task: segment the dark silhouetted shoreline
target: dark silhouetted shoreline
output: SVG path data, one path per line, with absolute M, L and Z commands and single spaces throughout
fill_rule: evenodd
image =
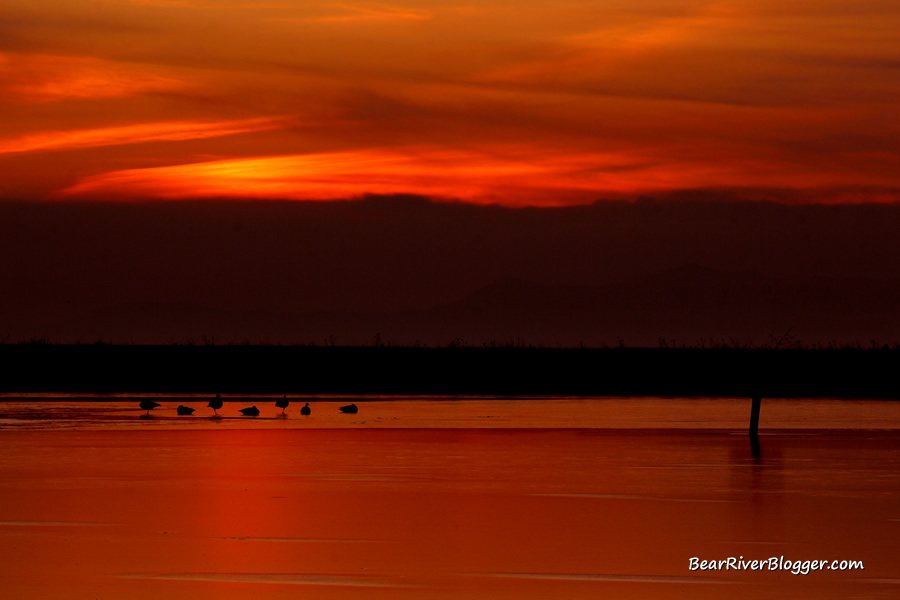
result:
M 242 346 L 173 346 L 16 344 L 0 346 L 0 392 L 147 393 L 376 394 L 638 396 L 719 396 L 900 398 L 900 349 L 773 350 L 769 349 L 634 349 L 470 348 Z

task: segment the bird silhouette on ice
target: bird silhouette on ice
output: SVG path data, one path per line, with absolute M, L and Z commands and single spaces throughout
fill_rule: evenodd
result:
M 146 410 L 147 412 L 146 416 L 149 416 L 149 411 L 154 408 L 160 406 L 160 404 L 150 400 L 142 400 L 140 403 L 140 408 Z
M 208 407 L 214 408 L 215 415 L 217 416 L 217 410 L 222 408 L 223 402 L 221 399 L 220 394 L 216 394 L 216 397 L 208 403 Z
M 309 405 L 308 401 L 301 409 L 301 414 L 307 416 L 311 414 L 311 410 L 309 406 Z
M 181 405 L 179 405 L 176 410 L 178 415 L 191 415 L 195 410 L 196 409 L 188 407 Z
M 282 408 L 282 413 L 284 414 L 285 413 L 285 409 L 287 408 L 289 404 L 289 400 L 284 395 L 282 399 L 277 399 L 275 404 L 277 408 Z
M 351 404 L 349 405 L 343 406 L 339 408 L 340 412 L 354 414 L 358 412 L 358 408 L 355 404 Z
M 258 408 L 254 406 L 248 408 L 240 409 L 241 413 L 246 416 L 258 416 L 260 412 Z

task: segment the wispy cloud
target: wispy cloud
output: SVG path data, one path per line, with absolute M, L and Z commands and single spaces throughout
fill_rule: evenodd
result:
M 373 20 L 393 20 L 422 21 L 431 19 L 430 13 L 405 7 L 380 4 L 352 4 L 341 3 L 335 4 L 335 8 L 342 10 L 345 14 L 321 17 L 315 20 L 322 21 L 331 21 L 335 22 L 344 21 Z
M 429 21 L 432 17 L 432 13 L 423 10 L 407 7 L 376 3 L 355 4 L 343 3 L 325 4 L 319 8 L 311 15 L 296 15 L 273 17 L 265 20 L 287 22 L 336 23 L 394 21 Z
M 126 2 L 131 4 L 151 6 L 168 7 L 188 7 L 195 6 L 198 4 L 189 0 L 126 0 Z
M 165 74 L 154 68 L 146 65 L 128 64 L 91 57 L 0 53 L 0 90 L 4 95 L 26 101 L 49 102 L 71 99 L 86 99 L 119 97 L 152 92 L 183 89 L 192 86 L 190 82 Z
M 175 199 L 224 198 L 242 199 L 273 198 L 300 200 L 338 200 L 374 194 L 416 194 L 435 198 L 517 206 L 547 206 L 587 203 L 604 198 L 634 198 L 640 194 L 669 195 L 676 190 L 739 189 L 746 199 L 753 196 L 745 190 L 773 189 L 793 190 L 789 197 L 803 201 L 836 202 L 897 201 L 896 186 L 879 174 L 852 184 L 846 173 L 836 169 L 830 174 L 783 164 L 776 156 L 769 160 L 728 156 L 717 164 L 700 155 L 679 154 L 676 147 L 654 154 L 638 151 L 574 152 L 556 148 L 539 148 L 529 145 L 481 147 L 466 149 L 419 145 L 390 148 L 371 148 L 334 152 L 228 159 L 160 167 L 118 170 L 90 176 L 55 194 L 57 198 Z
M 551 205 L 594 201 L 603 195 L 629 195 L 635 191 L 651 191 L 690 187 L 710 182 L 722 185 L 735 175 L 731 168 L 712 170 L 707 165 L 649 161 L 647 157 L 622 153 L 561 153 L 525 147 L 465 150 L 418 146 L 387 149 L 369 149 L 329 153 L 234 159 L 151 168 L 121 170 L 91 176 L 58 193 L 58 197 L 203 198 L 276 198 L 303 200 L 341 199 L 372 194 L 411 193 L 451 199 L 512 205 Z
M 416 147 L 398 149 L 373 149 L 328 153 L 224 160 L 154 168 L 122 170 L 92 176 L 61 192 L 60 196 L 104 196 L 176 198 L 251 198 L 274 197 L 299 200 L 338 199 L 372 194 L 415 193 L 447 198 L 489 201 L 511 188 L 530 189 L 529 195 L 550 188 L 570 187 L 573 191 L 581 189 L 589 182 L 570 180 L 568 184 L 559 181 L 585 171 L 584 157 L 549 159 L 537 162 L 521 156 Z M 542 202 L 552 202 L 544 192 Z M 522 197 L 511 201 L 522 203 Z
M 102 128 L 38 132 L 12 138 L 0 138 L 0 154 L 81 149 L 95 147 L 165 141 L 177 141 L 225 136 L 277 128 L 283 125 L 285 118 L 252 118 L 239 120 L 221 121 L 176 121 L 138 124 Z

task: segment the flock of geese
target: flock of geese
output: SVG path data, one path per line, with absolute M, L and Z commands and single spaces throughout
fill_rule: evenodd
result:
M 216 412 L 223 407 L 223 401 L 220 394 L 217 394 L 215 398 L 209 401 L 208 406 L 214 410 L 214 418 L 222 417 Z M 150 417 L 150 410 L 162 405 L 149 399 L 145 399 L 140 402 L 140 408 L 147 411 L 145 417 Z M 260 411 L 255 405 L 238 410 L 244 417 L 254 417 L 260 415 Z M 177 414 L 183 416 L 190 416 L 195 412 L 195 408 L 179 405 L 176 410 Z M 282 409 L 282 414 L 286 414 L 285 411 L 291 402 L 284 396 L 276 400 L 275 406 Z M 358 412 L 358 407 L 354 404 L 339 407 L 340 412 L 354 414 Z M 308 402 L 301 408 L 300 413 L 305 416 L 311 415 L 311 409 Z

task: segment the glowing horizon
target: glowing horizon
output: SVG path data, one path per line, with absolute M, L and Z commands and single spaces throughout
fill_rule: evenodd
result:
M 718 190 L 729 189 L 730 182 L 741 179 L 737 164 L 714 172 L 684 163 L 677 170 L 669 165 L 659 168 L 647 167 L 645 157 L 617 155 L 587 155 L 555 156 L 550 150 L 530 157 L 519 149 L 495 149 L 491 152 L 454 152 L 425 146 L 389 149 L 365 149 L 346 152 L 226 159 L 166 166 L 113 171 L 83 178 L 75 185 L 55 192 L 52 197 L 58 200 L 73 198 L 102 199 L 219 199 L 344 200 L 370 195 L 413 194 L 441 200 L 504 204 L 510 206 L 555 206 L 589 203 L 603 197 L 614 199 L 703 188 Z M 810 201 L 833 203 L 888 202 L 893 200 L 890 190 L 869 187 L 864 197 L 840 189 L 838 177 L 831 187 L 804 189 L 802 185 L 805 174 L 778 178 L 779 190 L 791 190 Z

